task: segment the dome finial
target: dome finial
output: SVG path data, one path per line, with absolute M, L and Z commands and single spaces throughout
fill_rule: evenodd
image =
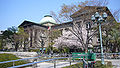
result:
M 53 17 L 50 15 L 46 15 L 43 17 Z

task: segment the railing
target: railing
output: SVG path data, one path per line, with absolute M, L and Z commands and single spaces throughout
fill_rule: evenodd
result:
M 107 59 L 120 59 L 120 53 L 104 53 L 104 58 Z M 101 58 L 101 53 L 96 53 L 96 58 L 99 58 L 97 59 Z
M 41 58 L 39 57 L 44 56 L 48 57 L 48 55 L 44 54 L 45 55 L 36 56 L 38 57 L 27 58 L 14 60 L 6 61 L 0 62 L 0 64 L 12 62 L 14 67 L 15 63 L 13 62 L 25 60 L 36 59 Z
M 36 62 L 25 64 L 16 66 L 10 67 L 7 68 L 14 68 L 23 67 L 36 64 L 38 63 L 50 61 L 54 61 L 54 68 L 56 68 L 56 60 L 60 59 L 69 58 L 71 57 L 62 57 L 58 58 L 55 58 L 44 60 Z M 70 60 L 70 64 L 71 66 L 71 62 Z M 37 65 L 36 66 L 37 68 Z
M 13 67 L 15 63 L 14 62 L 24 60 L 35 59 L 41 57 L 39 56 L 37 57 L 27 58 L 14 60 L 6 61 L 0 62 L 0 64 L 6 63 L 13 62 L 13 63 Z
M 41 55 L 37 57 L 32 57 L 32 58 L 24 58 L 24 59 L 18 59 L 18 60 L 10 60 L 10 61 L 4 61 L 4 62 L 0 62 L 0 64 L 3 64 L 3 63 L 13 62 L 13 67 L 8 67 L 8 68 L 17 68 L 17 67 L 24 67 L 24 66 L 29 66 L 29 65 L 37 65 L 37 63 L 41 63 L 41 62 L 54 61 L 54 68 L 56 68 L 56 60 L 60 59 L 69 58 L 69 62 L 71 66 L 71 62 L 72 62 L 71 60 L 72 60 L 72 58 L 77 57 L 77 56 L 72 56 L 69 54 L 68 57 L 66 57 L 67 55 L 62 55 L 63 57 L 61 57 L 61 55 L 52 55 L 50 57 L 53 56 L 53 57 L 58 57 L 58 58 L 52 58 L 52 59 L 42 60 L 37 62 L 37 61 L 32 63 L 24 64 L 23 65 L 14 66 L 16 61 L 21 61 L 21 60 L 38 59 L 41 58 L 43 56 L 43 57 L 49 57 L 49 55 Z M 104 57 L 105 59 L 120 59 L 120 53 L 104 53 Z M 83 61 L 83 68 L 88 68 L 88 63 L 85 58 L 80 59 Z M 101 58 L 101 53 L 96 53 L 96 58 Z M 88 55 L 83 55 L 83 54 L 78 55 L 79 57 L 82 57 L 82 56 L 84 57 Z M 60 58 L 59 58 L 60 57 Z
M 58 58 L 55 58 L 44 60 L 39 61 L 37 62 L 38 61 L 30 63 L 21 65 L 10 67 L 7 68 L 15 68 L 28 66 L 33 65 L 35 67 L 33 68 L 37 67 L 37 63 L 48 62 L 49 61 L 53 61 L 54 63 L 54 68 L 56 68 L 56 60 L 62 59 L 69 58 L 69 59 L 70 66 L 72 61 L 71 62 L 72 58 L 72 57 L 62 57 Z M 85 67 L 89 65 L 88 64 L 85 60 L 84 58 L 82 59 L 83 63 L 83 68 L 87 68 Z M 78 55 L 81 56 L 87 56 L 85 55 Z
M 4 62 L 0 62 L 1 65 L 3 63 L 13 62 L 13 66 L 12 67 L 8 67 L 8 68 L 18 68 L 18 67 L 25 67 L 25 66 L 28 66 L 31 65 L 35 67 L 37 67 L 37 63 L 41 63 L 41 62 L 53 61 L 54 62 L 54 68 L 56 68 L 56 60 L 59 60 L 59 59 L 65 59 L 65 58 L 68 58 L 70 64 L 70 66 L 72 61 L 71 61 L 73 57 L 77 57 L 77 56 L 72 56 L 69 54 L 69 56 L 67 55 L 64 56 L 64 57 L 59 57 L 59 56 L 61 56 L 61 55 L 58 55 L 56 56 L 56 55 L 50 55 L 55 57 L 59 57 L 59 58 L 52 58 L 53 59 L 41 60 L 41 61 L 38 61 L 36 60 L 36 62 L 28 63 L 27 64 L 19 65 L 18 66 L 14 66 L 16 61 L 21 61 L 21 60 L 38 59 L 41 58 L 42 56 L 44 56 L 44 57 L 49 57 L 49 55 L 41 55 L 37 57 L 33 57 L 33 58 L 25 58 L 26 59 L 10 60 L 10 61 L 4 61 Z M 88 62 L 86 62 L 85 58 L 80 59 L 83 61 L 83 68 L 88 68 Z M 83 57 L 87 56 L 87 55 L 83 55 L 81 54 L 81 55 L 78 55 L 80 57 L 82 56 Z M 68 57 L 65 57 L 65 56 L 68 56 Z M 63 56 L 63 55 L 62 55 Z

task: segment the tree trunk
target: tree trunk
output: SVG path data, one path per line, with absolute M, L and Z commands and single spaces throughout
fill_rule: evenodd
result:
M 27 51 L 26 48 L 26 44 L 24 40 L 24 46 L 23 51 Z
M 84 51 L 85 51 L 86 54 L 88 51 L 88 47 L 86 47 Z
M 112 50 L 114 54 L 116 51 L 116 46 L 117 48 L 116 44 L 114 44 L 113 49 L 114 50 Z
M 15 45 L 15 51 L 18 51 L 18 43 L 19 45 L 18 41 Z

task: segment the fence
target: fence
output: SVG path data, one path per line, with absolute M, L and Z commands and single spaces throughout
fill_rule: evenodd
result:
M 10 68 L 15 68 L 28 66 L 32 65 L 34 68 L 37 67 L 37 63 L 40 63 L 49 61 L 53 61 L 54 65 L 54 68 L 56 68 L 56 60 L 63 59 L 64 59 L 68 58 L 69 62 L 69 63 L 71 66 L 72 58 L 71 56 L 67 57 L 61 57 L 55 58 L 44 60 L 34 62 L 21 65 L 15 66 L 14 67 L 14 62 L 17 61 L 25 60 L 34 59 L 38 59 L 43 56 L 37 56 L 39 57 L 28 58 L 15 60 L 8 61 L 0 62 L 0 64 L 4 63 L 13 62 L 13 66 L 11 67 L 7 67 Z M 88 64 L 85 60 L 84 58 L 80 60 L 84 61 L 83 62 L 83 68 L 87 68 L 86 67 Z M 78 55 L 81 56 L 87 56 L 85 55 Z M 48 58 L 48 55 L 44 55 L 47 56 Z
M 13 62 L 13 66 L 14 66 L 14 62 L 24 60 L 35 59 L 41 57 L 39 56 L 37 57 L 27 58 L 15 60 L 6 61 L 2 62 L 0 62 L 0 64 L 6 63 Z
M 120 59 L 120 53 L 105 53 L 103 54 L 105 59 Z M 96 53 L 96 58 L 99 59 L 101 58 L 101 53 Z
M 7 68 L 14 68 L 23 67 L 31 65 L 35 65 L 36 68 L 38 66 L 36 65 L 35 64 L 43 62 L 52 61 L 54 61 L 54 68 L 56 68 L 56 60 L 60 59 L 69 58 L 67 57 L 63 57 L 59 58 L 55 58 L 44 60 L 36 62 L 25 64 L 16 66 L 10 67 Z M 70 64 L 71 66 L 71 62 L 70 60 Z
M 79 57 L 77 56 L 82 57 L 86 57 L 88 55 L 83 55 L 83 54 L 76 56 L 73 56 L 69 54 L 70 55 L 41 55 L 37 57 L 27 58 L 23 59 L 13 60 L 8 61 L 0 62 L 0 64 L 11 62 L 13 62 L 13 67 L 7 67 L 10 68 L 14 68 L 27 66 L 32 65 L 35 67 L 37 66 L 37 63 L 45 62 L 49 61 L 53 61 L 54 63 L 54 68 L 56 68 L 56 60 L 62 59 L 69 58 L 69 62 L 71 66 L 71 64 L 72 60 L 71 62 L 72 58 Z M 53 56 L 57 58 L 55 58 L 44 60 L 38 61 L 26 64 L 15 66 L 14 65 L 16 61 L 26 60 L 35 59 L 39 59 L 41 57 L 52 57 Z M 120 59 L 120 53 L 104 53 L 104 58 L 107 59 Z M 90 62 L 87 62 L 85 58 L 80 59 L 82 60 L 83 64 L 83 68 L 88 68 L 88 63 Z M 96 53 L 96 58 L 99 58 L 97 59 L 101 58 L 101 53 Z M 61 58 L 61 56 L 62 56 L 62 57 Z M 67 57 L 66 58 L 66 56 L 67 56 Z

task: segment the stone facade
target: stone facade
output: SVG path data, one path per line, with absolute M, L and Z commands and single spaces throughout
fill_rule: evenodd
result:
M 92 6 L 88 6 L 86 7 L 85 7 L 72 15 L 71 16 L 73 20 L 73 21 L 60 24 L 54 24 L 49 22 L 45 22 L 45 23 L 44 25 L 28 21 L 24 21 L 20 26 L 19 24 L 19 27 L 23 27 L 25 29 L 25 33 L 26 31 L 29 35 L 29 39 L 30 43 L 29 42 L 28 47 L 38 48 L 41 47 L 41 43 L 40 43 L 42 34 L 46 35 L 46 38 L 44 38 L 45 44 L 44 48 L 45 47 L 47 47 L 49 42 L 49 38 L 47 36 L 48 32 L 51 30 L 57 30 L 55 29 L 60 30 L 62 30 L 62 34 L 65 34 L 66 33 L 65 29 L 69 28 L 70 29 L 74 27 L 73 24 L 74 22 L 82 24 L 84 27 L 83 26 L 84 39 L 86 39 L 87 35 L 88 32 L 86 26 L 87 28 L 86 24 L 90 22 L 92 25 L 93 23 L 91 20 L 91 15 L 95 13 L 96 11 L 101 12 L 108 12 L 106 13 L 110 16 L 112 16 L 112 15 L 108 8 L 106 7 L 98 7 Z M 99 45 L 99 41 L 97 37 L 98 36 L 95 36 L 91 39 L 90 43 L 92 43 L 92 45 Z M 91 33 L 94 31 L 90 30 L 89 33 Z M 96 24 L 93 26 L 95 27 L 98 25 Z M 85 40 L 84 42 L 86 42 Z M 49 29 L 50 27 L 50 30 Z

